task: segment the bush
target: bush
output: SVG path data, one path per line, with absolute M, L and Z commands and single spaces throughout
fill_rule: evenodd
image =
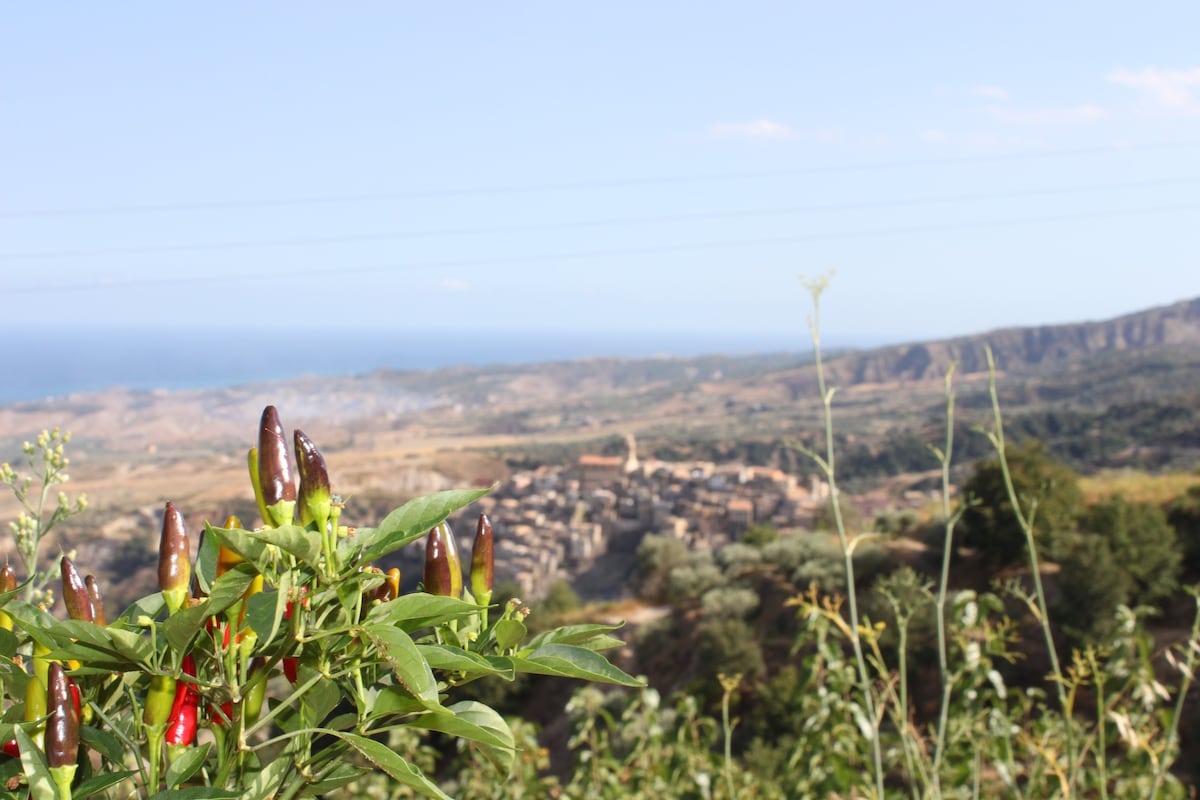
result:
M 1083 508 L 1083 499 L 1075 471 L 1049 457 L 1041 443 L 1031 440 L 1022 446 L 1009 449 L 1006 453 L 1009 474 L 1024 518 L 1032 521 L 1035 537 L 1042 555 L 1055 555 L 1057 545 L 1074 531 L 1077 519 Z M 1012 506 L 999 459 L 977 463 L 972 477 L 961 487 L 966 503 L 961 520 L 961 543 L 977 550 L 990 562 L 998 566 L 1008 565 L 1022 558 L 1026 549 L 1026 537 Z
M 264 798 L 325 795 L 378 769 L 399 785 L 427 797 L 448 798 L 436 781 L 379 739 L 406 728 L 438 731 L 465 743 L 506 777 L 517 762 L 516 737 L 507 722 L 493 709 L 475 700 L 454 701 L 458 686 L 479 679 L 537 673 L 640 686 L 597 652 L 617 645 L 610 624 L 555 629 L 530 637 L 524 622 L 528 610 L 512 602 L 492 615 L 491 530 L 482 517 L 468 576 L 464 573 L 447 517 L 490 490 L 447 491 L 415 499 L 350 537 L 318 450 L 297 430 L 294 463 L 273 407 L 267 407 L 250 460 L 251 481 L 264 526 L 250 530 L 232 517 L 221 527 L 206 525 L 194 565 L 182 514 L 168 502 L 163 520 L 158 573 L 160 589 L 109 620 L 94 582 L 82 579 L 70 557 L 61 559 L 61 594 L 71 619 L 56 621 L 36 601 L 52 578 L 36 571 L 20 586 L 10 567 L 0 571 L 0 672 L 7 704 L 0 737 L 10 755 L 0 767 L 11 797 L 30 795 L 37 800 L 131 797 Z M 64 483 L 62 438 L 46 433 L 25 450 L 35 474 L 25 479 L 5 463 L 0 472 L 23 502 L 31 485 Z M 426 541 L 425 591 L 401 595 L 398 573 L 386 576 L 371 563 L 423 537 Z M 35 503 L 22 515 L 17 538 L 36 556 L 44 533 L 67 512 L 42 517 L 43 506 Z
M 1155 604 L 1177 591 L 1182 558 L 1175 531 L 1160 508 L 1149 503 L 1128 501 L 1117 495 L 1088 507 L 1080 522 L 1082 534 L 1102 537 L 1107 543 L 1117 564 L 1128 575 L 1131 586 L 1127 602 L 1142 604 Z

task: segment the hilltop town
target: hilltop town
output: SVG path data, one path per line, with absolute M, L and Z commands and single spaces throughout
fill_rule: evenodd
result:
M 740 463 L 674 462 L 638 458 L 634 436 L 627 435 L 624 456 L 585 454 L 569 466 L 546 466 L 518 472 L 463 513 L 461 526 L 480 512 L 488 515 L 496 532 L 497 580 L 512 580 L 526 598 L 539 597 L 557 580 L 567 580 L 584 596 L 608 599 L 619 595 L 634 564 L 638 545 L 648 533 L 675 537 L 695 550 L 716 549 L 740 539 L 753 525 L 768 524 L 780 530 L 811 529 L 821 510 L 829 506 L 829 483 L 815 478 L 805 483 L 779 469 L 749 466 Z M 847 499 L 866 520 L 888 509 L 920 507 L 939 497 L 923 492 L 909 492 L 895 498 L 879 492 Z

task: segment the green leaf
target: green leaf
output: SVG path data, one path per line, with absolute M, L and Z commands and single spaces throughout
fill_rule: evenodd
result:
M 286 601 L 291 585 L 291 572 L 286 572 L 282 574 L 277 592 L 258 592 L 247 601 L 246 621 L 259 639 L 259 648 L 264 647 L 272 642 L 280 629 L 286 609 Z
M 242 531 L 246 536 L 277 547 L 313 567 L 317 567 L 322 555 L 322 546 L 320 534 L 295 525 L 289 525 L 276 528 L 271 528 L 255 531 Z
M 20 750 L 20 759 L 24 773 L 28 782 L 32 800 L 59 800 L 59 793 L 44 757 L 41 751 L 23 727 L 18 726 L 15 731 L 15 737 Z
M 341 698 L 341 693 L 336 682 L 329 680 L 322 680 L 317 682 L 306 692 L 302 695 L 300 705 L 300 713 L 302 721 L 305 726 L 315 726 L 322 722 L 328 714 L 334 710 Z M 304 684 L 314 673 L 313 669 L 305 664 L 301 664 L 299 682 Z
M 24 601 L 13 600 L 8 603 L 4 610 L 14 619 L 15 627 L 25 631 L 36 643 L 51 649 L 58 644 L 48 632 L 58 621 L 48 613 Z
M 169 617 L 163 625 L 168 642 L 172 649 L 181 653 L 186 651 L 194 638 L 205 626 L 209 618 L 217 615 L 241 600 L 242 596 L 257 574 L 254 567 L 247 563 L 240 563 L 228 571 L 214 582 L 211 595 L 207 600 L 199 605 L 181 610 Z
M 208 603 L 204 602 L 197 606 L 182 609 L 169 617 L 163 625 L 163 630 L 167 639 L 168 644 L 173 651 L 179 653 L 186 653 L 193 639 L 205 626 L 212 614 Z
M 278 789 L 289 772 L 295 765 L 291 758 L 285 757 L 278 757 L 269 762 L 254 778 L 243 794 L 240 796 L 241 800 L 266 800 L 276 795 Z
M 13 632 L 0 627 L 0 658 L 10 661 L 15 655 L 18 644 L 18 640 Z
M 380 624 L 390 626 L 398 626 L 409 633 L 455 620 L 466 618 L 479 612 L 481 607 L 456 598 L 420 593 L 411 593 L 372 608 L 367 617 L 368 624 Z
M 377 528 L 364 535 L 360 533 L 361 550 L 355 566 L 366 564 L 396 550 L 426 534 L 429 530 L 445 520 L 453 512 L 472 503 L 491 491 L 493 487 L 476 490 L 452 490 L 439 492 L 413 499 L 387 515 Z
M 156 591 L 152 594 L 135 600 L 115 621 L 110 621 L 110 624 L 124 624 L 128 626 L 135 626 L 137 620 L 141 617 L 154 619 L 161 615 L 165 607 L 165 602 L 161 593 Z
M 400 686 L 387 686 L 379 690 L 374 690 L 375 694 L 371 698 L 372 690 L 368 690 L 368 700 L 367 705 L 370 710 L 368 718 L 373 720 L 381 717 L 392 716 L 399 716 L 426 712 L 428 709 Z
M 526 627 L 521 621 L 514 619 L 501 619 L 493 626 L 499 650 L 504 651 L 514 648 L 524 639 L 528 632 Z
M 67 638 L 79 643 L 93 646 L 99 649 L 115 651 L 115 646 L 112 637 L 105 628 L 98 626 L 94 623 L 80 620 L 65 620 L 54 625 L 51 629 L 51 633 L 57 638 Z
M 81 740 L 103 756 L 111 763 L 119 764 L 123 762 L 126 754 L 124 746 L 118 737 L 107 730 L 81 724 L 80 731 Z
M 454 800 L 446 794 L 417 767 L 406 761 L 388 746 L 372 739 L 353 734 L 336 731 L 322 731 L 338 737 L 347 742 L 366 758 L 394 779 L 430 798 L 437 800 Z
M 645 685 L 644 681 L 632 677 L 610 663 L 601 655 L 589 649 L 571 645 L 550 644 L 542 646 L 525 657 L 516 657 L 512 659 L 518 672 L 522 672 L 574 678 L 633 687 L 641 687 Z
M 219 553 L 220 543 L 215 535 L 208 535 L 208 525 L 206 525 L 205 533 L 201 538 L 194 564 L 194 568 L 200 588 L 204 594 L 210 593 L 212 584 L 215 580 L 217 567 L 219 560 Z
M 534 649 L 546 644 L 568 644 L 582 646 L 594 651 L 599 651 L 624 646 L 624 641 L 606 635 L 623 627 L 624 623 L 616 624 L 583 624 L 569 625 L 543 632 L 532 638 L 526 647 Z
M 135 770 L 124 770 L 124 771 L 104 773 L 96 775 L 81 782 L 72 789 L 72 798 L 85 798 L 102 793 L 107 789 L 120 783 L 139 773 Z
M 412 723 L 412 727 L 437 731 L 468 740 L 475 743 L 501 774 L 506 777 L 510 774 L 516 755 L 514 738 L 511 730 L 503 718 L 494 710 L 485 704 L 475 701 L 463 701 L 447 707 L 454 715 L 438 714 L 427 714 Z
M 120 655 L 138 664 L 144 665 L 149 664 L 155 655 L 153 647 L 148 639 L 142 637 L 140 633 L 114 626 L 110 626 L 104 630 L 111 637 L 115 651 Z
M 382 625 L 368 625 L 363 628 L 364 634 L 369 638 L 389 665 L 398 683 L 428 708 L 439 711 L 442 707 L 438 698 L 437 683 L 428 664 L 408 634 L 398 628 Z
M 226 572 L 214 582 L 207 602 L 209 607 L 209 615 L 215 615 L 224 611 L 241 600 L 245 592 L 259 573 L 253 564 L 243 562 L 238 564 Z
M 215 539 L 218 544 L 226 546 L 230 550 L 237 554 L 247 562 L 263 571 L 267 565 L 266 548 L 265 542 L 252 536 L 246 530 L 221 528 L 206 524 L 205 533 L 206 544 L 209 539 Z
M 304 791 L 307 795 L 317 797 L 324 795 L 371 772 L 369 770 L 346 763 L 342 763 L 320 780 L 305 787 Z
M 468 677 L 476 677 L 482 675 L 498 675 L 509 681 L 513 680 L 515 673 L 510 661 L 506 659 L 498 665 L 480 655 L 450 645 L 428 644 L 418 644 L 417 649 L 429 664 L 431 668 L 466 673 Z
M 0 608 L 2 608 L 11 600 L 16 599 L 17 595 L 23 592 L 30 581 L 28 580 L 9 591 L 0 593 Z
M 180 789 L 170 789 L 159 792 L 153 795 L 149 800 L 238 800 L 245 796 L 238 792 L 205 787 L 188 787 Z
M 206 743 L 188 748 L 170 763 L 166 772 L 165 781 L 168 787 L 175 787 L 185 782 L 201 769 L 212 747 L 212 743 Z

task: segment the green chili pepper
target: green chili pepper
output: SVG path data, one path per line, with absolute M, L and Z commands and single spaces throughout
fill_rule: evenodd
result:
M 325 534 L 332 504 L 330 484 L 326 463 L 324 458 L 313 442 L 301 430 L 297 429 L 294 432 L 294 446 L 300 483 L 299 490 L 299 505 L 300 523 L 305 526 L 315 521 L 318 532 Z
M 103 605 L 103 600 L 99 585 L 95 577 L 89 574 L 85 578 L 85 585 L 92 605 L 93 615 L 93 621 L 98 625 L 103 626 L 107 626 L 107 620 Z
M 452 530 L 447 522 L 442 522 L 430 531 L 427 538 L 424 577 L 424 588 L 427 593 L 461 598 L 463 585 L 462 581 L 461 562 Z
M 472 549 L 472 556 L 470 572 L 471 591 L 477 602 L 484 606 L 490 604 L 494 585 L 494 544 L 492 527 L 490 521 L 485 514 L 480 514 L 477 524 L 475 537 Z
M 35 674 L 29 678 L 26 688 L 24 721 L 32 722 L 40 719 L 46 715 L 47 697 L 45 686 Z M 4 743 L 0 751 L 14 758 L 20 758 L 21 753 L 15 737 Z M 31 737 L 40 749 L 43 745 L 43 728 L 39 726 L 31 732 Z
M 17 587 L 17 580 L 15 571 L 7 561 L 3 568 L 0 568 L 0 593 L 4 593 L 14 591 Z M 11 615 L 4 611 L 0 610 L 0 628 L 10 631 L 13 631 L 13 621 Z
M 35 674 L 30 677 L 26 687 L 25 700 L 25 711 L 24 718 L 27 723 L 38 720 L 45 716 L 47 712 L 47 693 L 46 684 L 35 669 Z M 42 726 L 38 726 L 31 735 L 38 747 L 43 747 L 44 730 Z M 49 671 L 47 663 L 46 673 L 48 678 Z
M 267 684 L 267 676 L 256 679 L 267 663 L 265 658 L 260 656 L 251 660 L 247 675 L 250 686 L 242 701 L 242 715 L 245 726 L 253 725 L 261 714 L 265 699 Z
M 73 563 L 67 556 L 63 556 L 60 561 L 60 569 L 62 580 L 63 602 L 71 619 L 85 621 L 94 621 L 95 614 L 90 594 L 88 592 L 86 584 Z
M 69 681 L 61 664 L 51 663 L 49 670 L 49 683 L 47 689 L 47 708 L 49 715 L 46 726 L 44 747 L 48 765 L 62 797 L 67 800 L 71 797 L 70 786 L 75 776 L 80 740 L 80 725 L 79 712 L 69 686 Z
M 259 466 L 259 451 L 257 447 L 251 447 L 247 454 L 247 458 L 249 473 L 259 513 L 265 524 L 270 518 L 270 514 L 264 501 L 260 479 Z
M 264 521 L 267 525 L 278 527 L 292 523 L 297 496 L 297 492 L 284 433 L 276 408 L 268 405 L 263 412 L 260 424 L 258 446 L 258 477 L 264 504 L 268 517 Z
M 176 681 L 173 677 L 166 675 L 153 675 L 151 679 L 143 711 L 143 721 L 149 728 L 162 730 L 168 721 L 174 703 L 176 692 Z
M 43 692 L 48 684 L 48 676 L 50 660 L 46 658 L 46 655 L 51 652 L 50 648 L 35 640 L 32 649 L 34 674 L 41 682 Z
M 182 515 L 172 502 L 168 502 L 165 509 L 160 542 L 158 574 L 159 586 L 170 615 L 186 605 L 191 575 L 190 554 L 190 544 Z

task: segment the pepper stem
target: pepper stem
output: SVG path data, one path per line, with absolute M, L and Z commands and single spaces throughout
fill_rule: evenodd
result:
M 69 764 L 50 768 L 51 775 L 58 789 L 60 800 L 72 800 L 72 794 L 71 785 L 74 779 L 77 768 L 77 764 Z

